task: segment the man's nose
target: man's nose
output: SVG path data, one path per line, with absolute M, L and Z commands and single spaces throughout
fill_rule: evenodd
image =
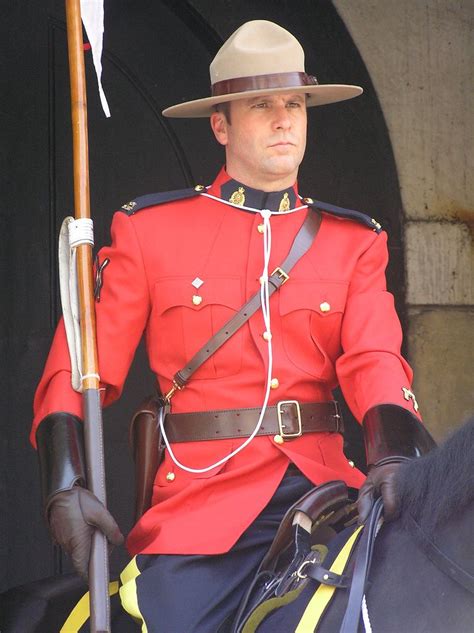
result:
M 291 119 L 288 111 L 286 107 L 282 107 L 277 109 L 275 113 L 274 124 L 275 129 L 289 129 L 291 126 Z

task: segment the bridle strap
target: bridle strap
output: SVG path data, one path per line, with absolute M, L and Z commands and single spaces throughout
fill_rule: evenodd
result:
M 470 592 L 474 594 L 474 576 L 463 569 L 454 561 L 443 552 L 427 535 L 413 517 L 410 514 L 407 518 L 407 526 L 411 534 L 420 548 L 436 567 L 454 581 Z
M 371 563 L 373 550 L 378 526 L 383 510 L 383 499 L 379 497 L 374 503 L 358 545 L 349 596 L 344 618 L 341 626 L 340 633 L 357 633 L 360 618 L 362 602 L 365 591 L 367 578 Z

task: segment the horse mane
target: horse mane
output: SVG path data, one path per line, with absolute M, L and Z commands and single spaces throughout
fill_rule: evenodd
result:
M 474 501 L 474 416 L 459 429 L 452 434 L 443 444 L 424 456 L 401 466 L 397 474 L 396 484 L 401 510 L 401 518 L 410 513 L 425 530 L 432 532 L 436 527 L 463 510 Z

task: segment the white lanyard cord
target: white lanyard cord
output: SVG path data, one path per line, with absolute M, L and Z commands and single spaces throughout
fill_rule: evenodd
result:
M 184 470 L 191 473 L 204 473 L 220 466 L 236 455 L 246 447 L 254 438 L 257 434 L 261 426 L 267 407 L 270 393 L 273 365 L 273 356 L 270 315 L 269 296 L 268 270 L 271 251 L 271 227 L 270 223 L 271 211 L 267 210 L 260 210 L 264 223 L 264 264 L 261 279 L 261 300 L 262 310 L 266 331 L 270 334 L 267 338 L 268 354 L 268 363 L 264 401 L 262 407 L 257 423 L 251 435 L 239 446 L 230 453 L 218 461 L 211 465 L 203 468 L 195 468 L 189 467 L 181 463 L 174 453 L 168 440 L 164 426 L 164 419 L 165 417 L 163 408 L 161 409 L 159 422 L 163 440 L 171 458 L 175 465 Z
M 164 408 L 160 412 L 159 423 L 164 443 L 174 464 L 185 471 L 198 474 L 208 472 L 224 464 L 248 446 L 260 430 L 267 407 L 270 394 L 273 366 L 273 355 L 270 313 L 269 276 L 269 266 L 272 244 L 270 219 L 273 214 L 278 215 L 292 213 L 307 208 L 307 204 L 285 212 L 273 212 L 267 209 L 261 210 L 234 204 L 207 193 L 200 193 L 202 195 L 233 207 L 257 213 L 262 216 L 264 228 L 263 235 L 264 254 L 263 271 L 261 277 L 261 306 L 265 329 L 267 333 L 268 361 L 264 399 L 258 420 L 252 433 L 243 443 L 226 456 L 209 466 L 202 468 L 192 468 L 181 463 L 173 452 L 164 427 Z

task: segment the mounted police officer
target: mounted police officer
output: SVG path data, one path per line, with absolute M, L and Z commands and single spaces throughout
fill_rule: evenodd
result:
M 376 221 L 362 214 L 319 203 L 299 195 L 296 176 L 305 151 L 308 108 L 356 97 L 363 89 L 350 85 L 322 85 L 305 72 L 303 48 L 291 34 L 272 22 L 257 20 L 242 25 L 223 45 L 210 66 L 212 97 L 171 106 L 163 114 L 170 117 L 209 117 L 214 136 L 225 149 L 226 163 L 211 186 L 138 198 L 113 216 L 111 245 L 99 252 L 99 266 L 108 260 L 96 313 L 100 370 L 105 406 L 119 397 L 138 342 L 145 331 L 149 361 L 170 410 L 162 430 L 166 449 L 155 478 L 151 506 L 128 535 L 127 546 L 134 557 L 122 575 L 121 599 L 126 609 L 145 624 L 143 630 L 171 633 L 209 633 L 225 629 L 288 507 L 315 485 L 337 478 L 360 490 L 359 509 L 363 520 L 373 495 L 383 495 L 386 517 L 397 514 L 391 482 L 401 460 L 423 453 L 431 442 L 419 419 L 418 405 L 411 390 L 412 371 L 400 354 L 401 328 L 383 275 L 387 262 L 386 236 Z M 66 549 L 79 573 L 86 574 L 92 526 L 100 528 L 114 544 L 121 542 L 120 530 L 109 513 L 84 486 L 81 396 L 71 388 L 70 363 L 64 327 L 60 322 L 36 397 L 32 440 L 38 444 L 47 514 L 53 536 Z M 340 415 L 331 395 L 338 383 L 355 417 L 363 424 L 370 470 L 367 479 L 344 457 Z M 301 236 L 313 222 L 304 250 L 294 255 Z M 214 351 L 200 349 L 219 332 L 221 339 Z M 240 310 L 255 295 L 258 306 L 252 313 Z M 231 336 L 226 324 L 238 313 L 240 321 Z M 281 265 L 291 252 L 291 267 Z

